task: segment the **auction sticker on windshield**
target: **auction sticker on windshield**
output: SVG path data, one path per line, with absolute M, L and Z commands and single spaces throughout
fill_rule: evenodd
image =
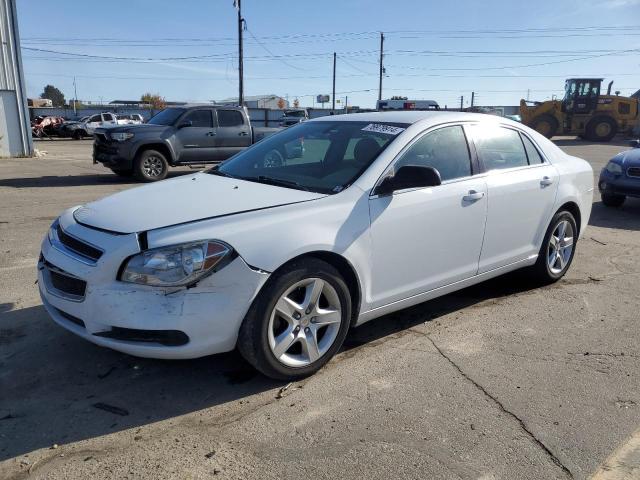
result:
M 406 129 L 405 128 L 397 127 L 389 125 L 372 123 L 363 128 L 362 127 L 362 131 L 367 131 L 386 134 L 393 135 L 397 135 Z

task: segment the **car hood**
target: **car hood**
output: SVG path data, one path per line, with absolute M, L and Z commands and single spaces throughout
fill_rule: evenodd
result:
M 615 156 L 612 160 L 617 163 L 619 163 L 627 167 L 636 166 L 640 166 L 640 148 L 634 148 L 627 151 L 621 152 Z
M 304 191 L 223 177 L 204 173 L 198 173 L 167 180 L 120 192 L 79 208 L 73 213 L 76 221 L 87 226 L 119 233 L 128 233 L 145 231 L 180 224 L 314 200 L 324 197 L 325 194 Z

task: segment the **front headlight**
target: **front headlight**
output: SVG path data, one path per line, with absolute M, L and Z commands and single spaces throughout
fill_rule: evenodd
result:
M 192 284 L 206 275 L 214 271 L 216 266 L 220 266 L 224 259 L 229 257 L 232 250 L 228 245 L 215 241 L 201 241 L 148 250 L 132 257 L 128 261 L 120 277 L 121 281 L 146 285 L 161 286 L 182 286 Z
M 622 166 L 618 164 L 611 161 L 609 161 L 606 167 L 606 169 L 609 173 L 616 174 L 621 174 L 622 172 Z
M 123 142 L 129 139 L 134 137 L 134 134 L 129 132 L 118 132 L 116 133 L 111 133 L 110 136 L 113 140 L 115 140 L 119 142 Z

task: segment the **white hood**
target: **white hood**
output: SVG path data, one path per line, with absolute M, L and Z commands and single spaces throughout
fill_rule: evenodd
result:
M 74 212 L 74 217 L 78 222 L 88 226 L 120 233 L 140 232 L 188 222 L 313 200 L 324 197 L 324 194 L 304 191 L 223 177 L 204 173 L 188 175 L 120 192 L 84 206 Z

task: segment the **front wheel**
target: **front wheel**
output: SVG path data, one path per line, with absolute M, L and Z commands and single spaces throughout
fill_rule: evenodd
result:
M 145 150 L 138 155 L 134 163 L 134 173 L 137 179 L 144 182 L 152 182 L 162 180 L 167 176 L 168 170 L 168 162 L 163 154 L 155 150 Z
M 341 347 L 350 325 L 351 313 L 351 299 L 348 288 L 338 271 L 328 263 L 314 258 L 306 258 L 287 265 L 273 275 L 251 306 L 240 329 L 237 348 L 246 360 L 265 375 L 274 379 L 291 381 L 313 374 L 328 362 Z
M 545 235 L 538 257 L 536 264 L 532 267 L 532 273 L 541 283 L 546 284 L 555 282 L 564 276 L 571 264 L 574 256 L 577 239 L 579 233 L 575 219 L 571 213 L 567 211 L 560 211 L 554 215 Z

